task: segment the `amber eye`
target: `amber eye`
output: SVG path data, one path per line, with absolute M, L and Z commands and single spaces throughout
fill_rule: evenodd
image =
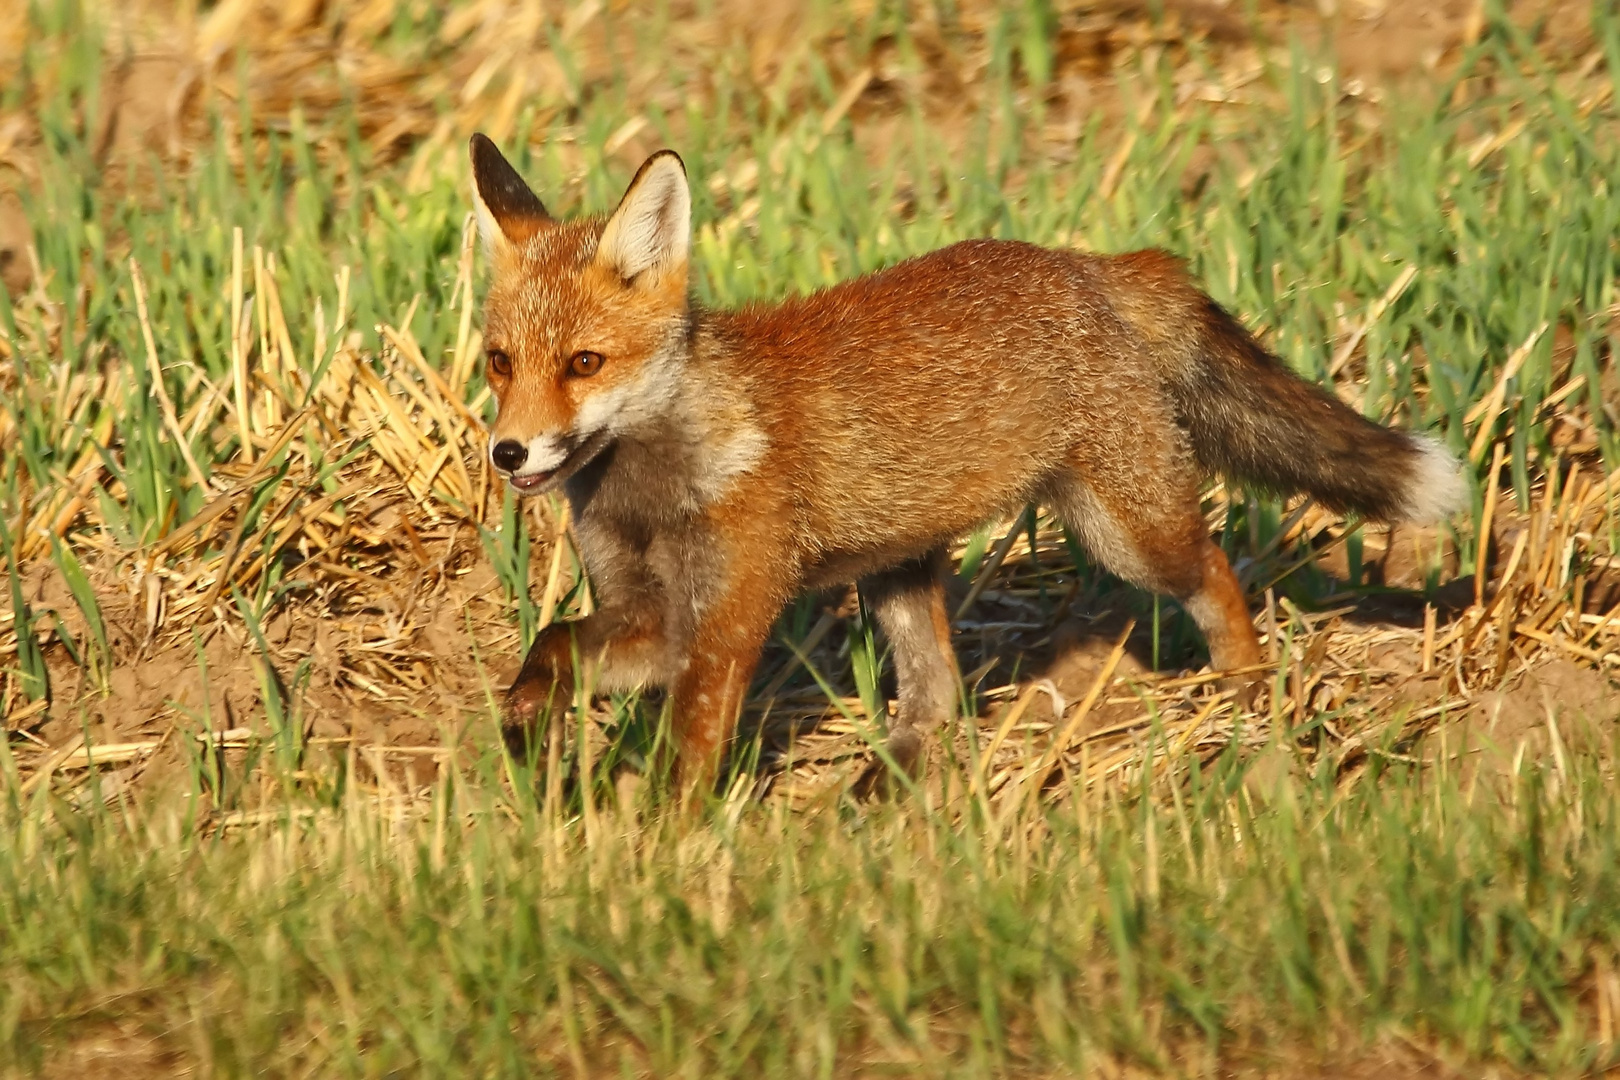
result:
M 601 354 L 589 351 L 575 353 L 570 362 L 570 371 L 574 376 L 587 377 L 594 375 L 601 369 L 604 359 Z
M 510 357 L 504 352 L 497 350 L 490 350 L 487 354 L 487 366 L 489 374 L 502 379 L 509 378 L 512 373 L 512 365 Z

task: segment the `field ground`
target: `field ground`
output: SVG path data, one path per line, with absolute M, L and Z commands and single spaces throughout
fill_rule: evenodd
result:
M 6 726 L 0 894 L 0 1069 L 55 1075 L 281 1074 L 1502 1076 L 1595 1074 L 1620 1064 L 1620 800 L 1613 783 L 1620 687 L 1620 193 L 1620 19 L 1602 3 L 1180 2 L 849 4 L 357 0 L 138 4 L 34 0 L 0 22 L 0 522 L 0 715 Z M 851 798 L 887 711 L 884 651 L 852 596 L 806 596 L 785 613 L 749 705 L 732 783 L 698 825 L 678 830 L 643 774 L 660 724 L 657 699 L 603 701 L 558 726 L 544 762 L 504 758 L 493 703 L 537 626 L 591 604 L 558 506 L 514 503 L 484 469 L 476 255 L 467 228 L 465 137 L 494 135 L 556 212 L 605 210 L 646 153 L 674 145 L 694 178 L 698 294 L 721 304 L 809 289 L 964 236 L 997 235 L 1098 250 L 1167 246 L 1281 355 L 1371 415 L 1435 431 L 1472 464 L 1473 508 L 1445 528 L 1385 530 L 1216 484 L 1205 506 L 1248 589 L 1272 668 L 1259 706 L 1241 710 L 1202 673 L 1203 645 L 1181 611 L 1106 577 L 1038 511 L 962 539 L 952 586 L 966 707 L 918 791 L 891 804 Z

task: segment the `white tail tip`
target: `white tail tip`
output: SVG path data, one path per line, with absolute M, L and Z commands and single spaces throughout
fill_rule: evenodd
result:
M 1402 520 L 1418 524 L 1437 523 L 1468 506 L 1470 493 L 1461 462 L 1444 446 L 1431 436 L 1411 433 L 1410 437 L 1416 454 L 1405 482 L 1400 512 Z

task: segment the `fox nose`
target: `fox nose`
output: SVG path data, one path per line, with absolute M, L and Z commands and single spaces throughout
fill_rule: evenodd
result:
M 527 456 L 527 449 L 525 445 L 515 440 L 508 439 L 497 442 L 491 451 L 491 459 L 496 468 L 507 473 L 512 473 L 522 466 Z

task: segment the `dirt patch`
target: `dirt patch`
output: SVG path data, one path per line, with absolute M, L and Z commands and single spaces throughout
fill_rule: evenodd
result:
M 1529 760 L 1551 760 L 1559 753 L 1606 754 L 1613 748 L 1620 714 L 1620 686 L 1605 674 L 1565 659 L 1555 658 L 1526 670 L 1510 688 L 1484 692 L 1475 699 L 1467 715 L 1453 726 L 1461 749 L 1478 749 L 1494 762 L 1510 764 L 1521 751 Z
M 1055 692 L 1038 695 L 1031 704 L 1028 715 L 1031 720 L 1052 722 L 1057 711 L 1066 711 L 1090 693 L 1103 673 L 1124 626 L 1121 618 L 1109 617 L 1095 622 L 1077 618 L 1064 621 L 1053 631 L 1049 661 L 1039 671 Z M 1151 643 L 1134 634 L 1114 670 L 1114 676 L 1129 680 L 1137 679 L 1151 672 Z M 1104 695 L 1088 716 L 1087 728 L 1096 730 L 1123 721 L 1141 710 L 1137 703 L 1121 701 L 1110 703 Z

